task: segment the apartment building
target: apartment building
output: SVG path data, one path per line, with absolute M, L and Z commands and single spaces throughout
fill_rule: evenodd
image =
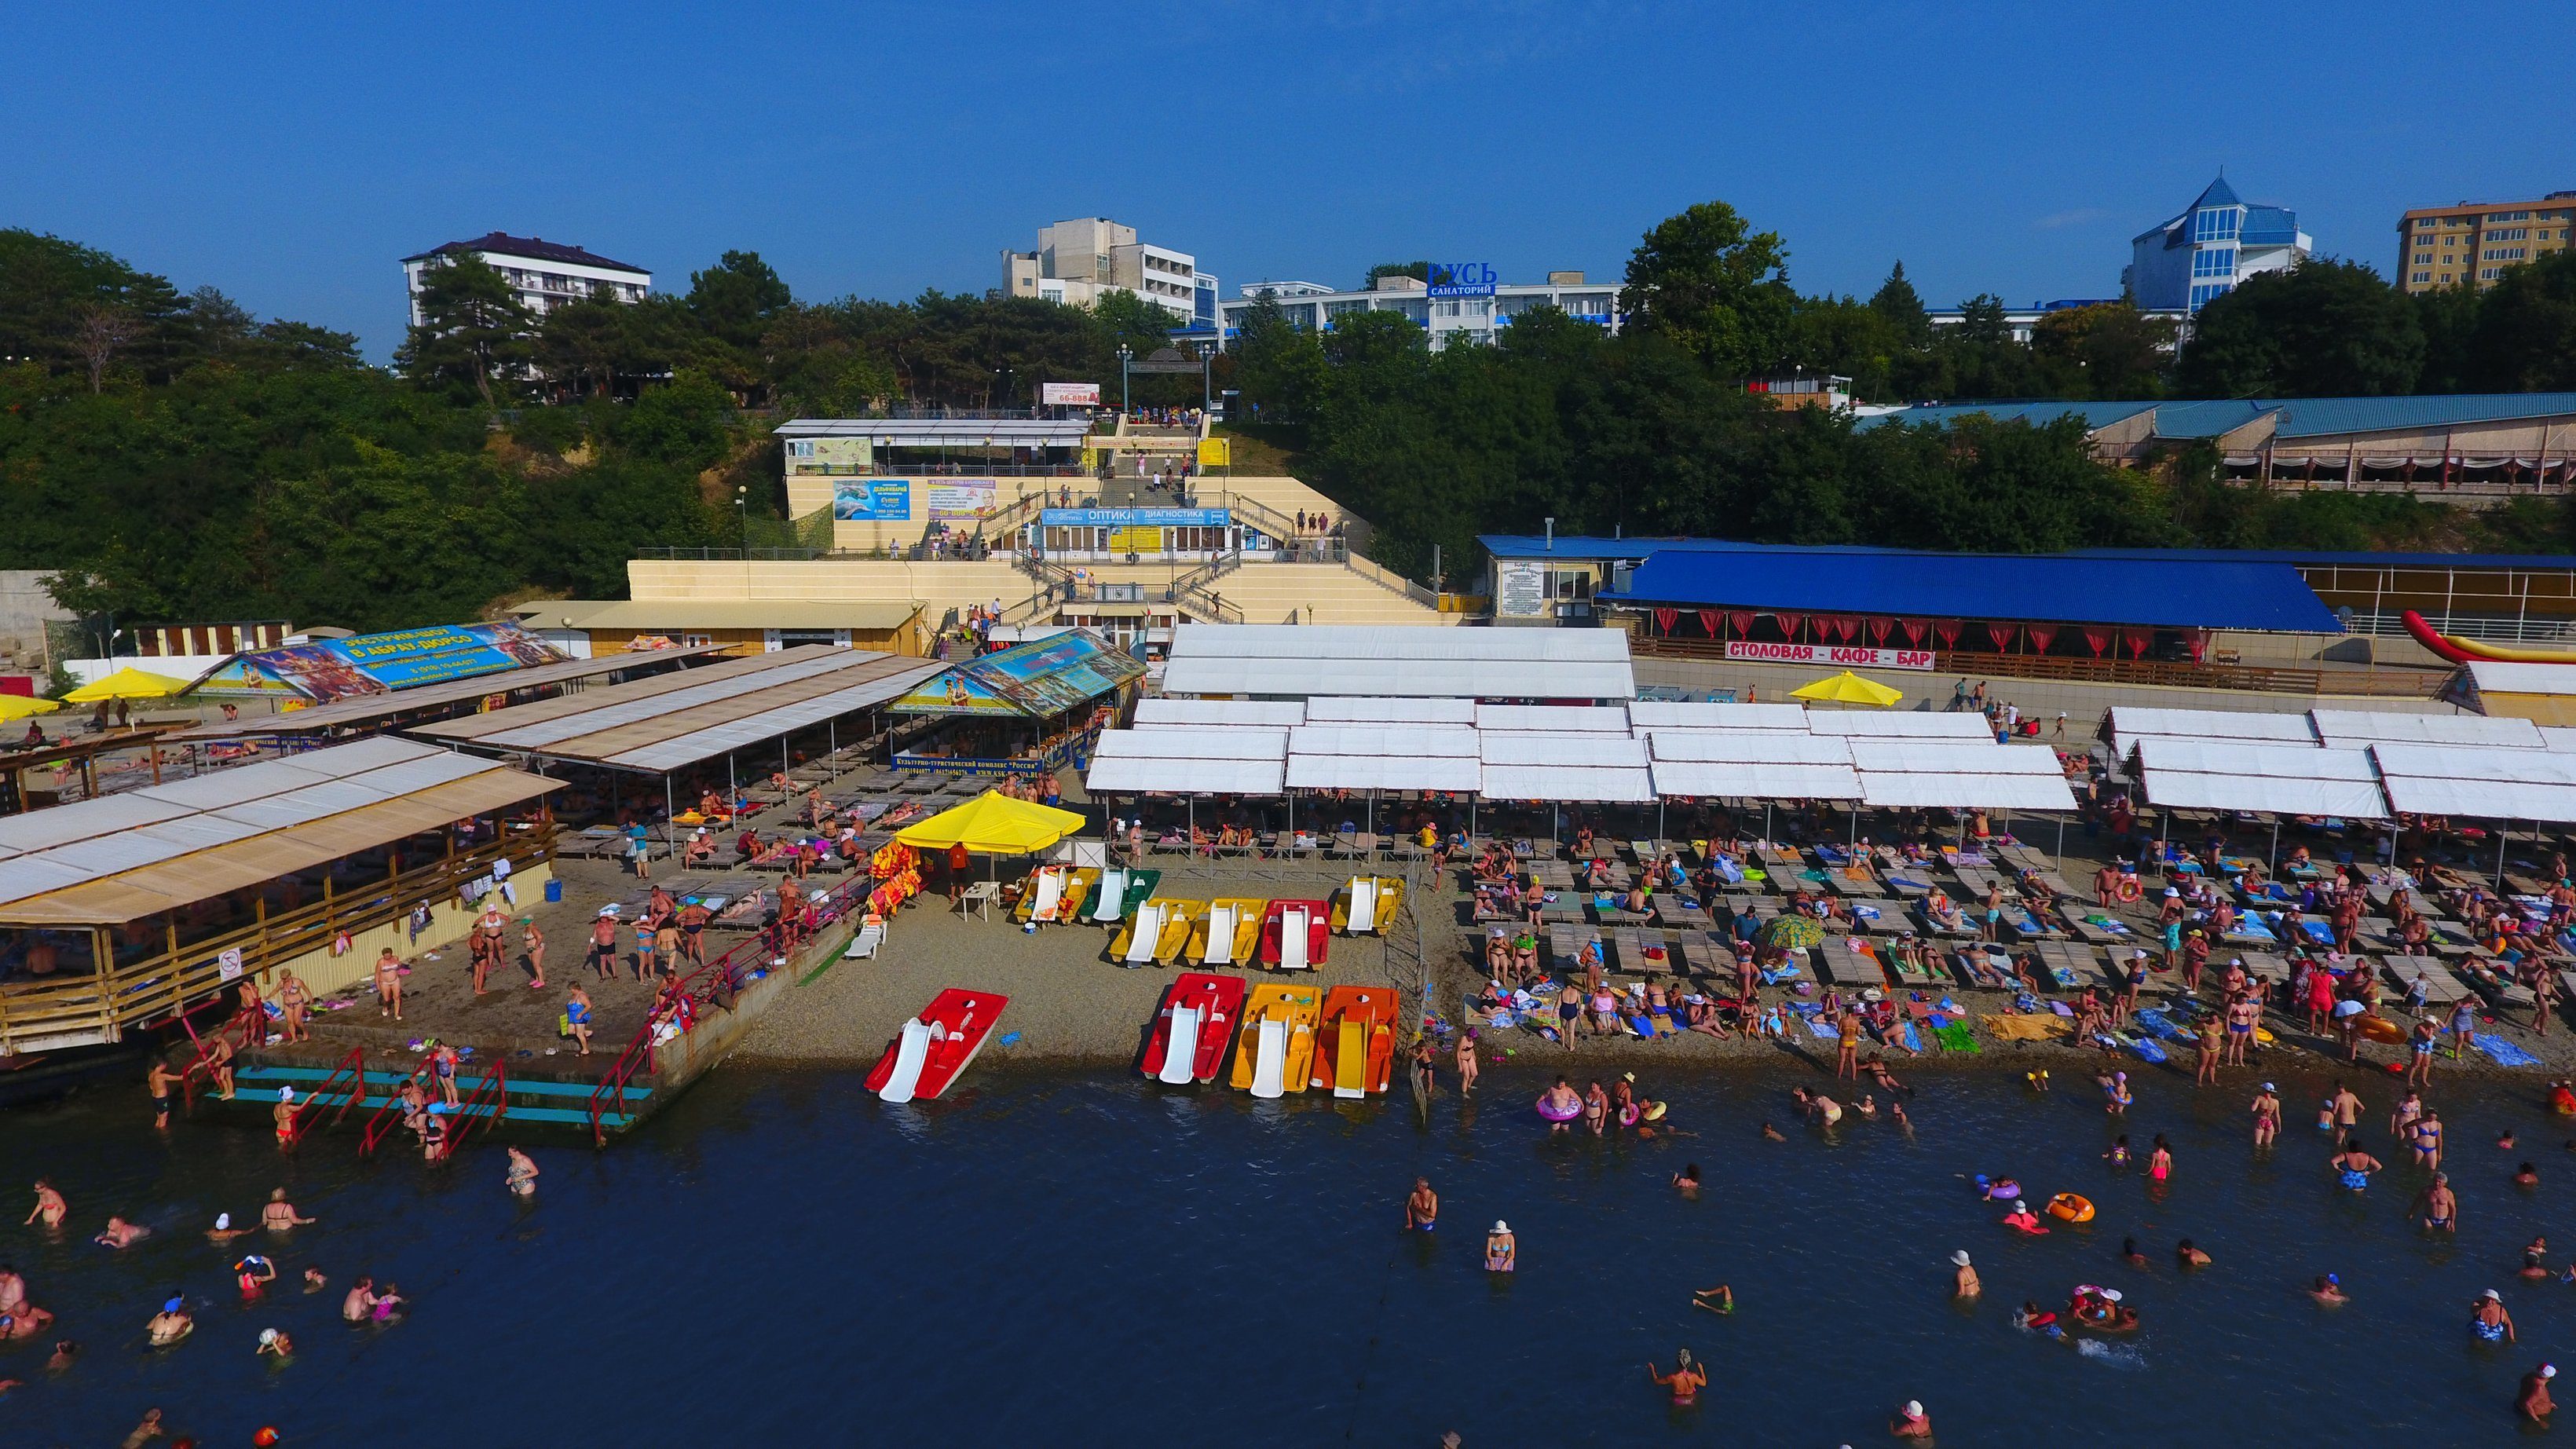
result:
M 1035 251 L 1003 251 L 1003 294 L 1015 297 L 1033 297 L 1089 309 L 1103 293 L 1126 290 L 1173 312 L 1177 325 L 1213 327 L 1217 312 L 1217 278 L 1199 270 L 1194 255 L 1137 241 L 1136 229 L 1096 216 L 1060 221 L 1040 229 Z
M 638 303 L 650 292 L 651 272 L 592 253 L 579 246 L 518 237 L 495 231 L 475 239 L 451 242 L 403 259 L 411 326 L 423 325 L 420 303 L 423 270 L 451 255 L 472 255 L 495 268 L 511 284 L 521 303 L 540 319 L 553 308 L 603 292 L 613 300 Z
M 1430 349 L 1438 350 L 1459 339 L 1491 345 L 1519 314 L 1549 306 L 1615 333 L 1620 327 L 1616 283 L 1590 283 L 1583 271 L 1550 271 L 1543 283 L 1508 284 L 1496 281 L 1491 268 L 1477 263 L 1436 264 L 1430 282 L 1404 275 L 1382 276 L 1367 290 L 1337 291 L 1316 283 L 1292 281 L 1251 283 L 1241 287 L 1241 298 L 1223 303 L 1225 344 L 1230 344 L 1245 314 L 1266 298 L 1280 307 L 1292 324 L 1306 330 L 1329 331 L 1340 318 L 1363 311 L 1394 311 L 1427 330 Z
M 2408 209 L 2398 224 L 2400 250 L 2395 275 L 2402 291 L 2415 294 L 2453 285 L 2492 286 L 2508 267 L 2568 249 L 2576 216 L 2576 190 L 2560 190 L 2535 200 L 2476 203 L 2464 201 L 2453 206 Z

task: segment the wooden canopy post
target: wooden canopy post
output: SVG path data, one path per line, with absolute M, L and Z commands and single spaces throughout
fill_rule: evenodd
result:
M 101 1025 L 107 1040 L 112 1043 L 120 1039 L 121 1029 L 116 1017 L 115 995 L 111 981 L 114 957 L 112 941 L 107 926 L 96 925 L 91 928 L 94 954 L 94 975 L 97 985 Z

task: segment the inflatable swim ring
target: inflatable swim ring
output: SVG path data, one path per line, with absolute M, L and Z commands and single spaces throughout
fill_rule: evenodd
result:
M 1653 1101 L 1645 1105 L 1643 1116 L 1645 1121 L 1650 1122 L 1661 1121 L 1667 1112 L 1667 1104 L 1661 1101 Z
M 1639 1108 L 1632 1103 L 1622 1109 L 1619 1119 L 1622 1126 L 1633 1126 L 1639 1121 L 1641 1114 Z
M 2372 1041 L 2387 1044 L 2394 1044 L 2404 1041 L 2404 1034 L 2393 1022 L 2373 1014 L 2365 1014 L 2358 1017 L 2357 1025 L 2360 1036 Z
M 2116 899 L 2122 902 L 2135 902 L 2142 897 L 2142 885 L 2137 876 L 2124 874 L 2119 879 L 2114 892 Z
M 1582 1108 L 1579 1100 L 1570 1106 L 1560 1108 L 1552 1106 L 1548 1099 L 1543 1095 L 1536 1104 L 1537 1113 L 1544 1119 L 1553 1122 L 1562 1122 L 1571 1121 L 1581 1116 Z
M 2035 1236 L 2048 1234 L 2051 1230 L 2046 1226 L 2035 1222 L 2027 1224 L 2010 1218 L 2001 1220 L 2001 1225 L 2018 1232 Z
M 2050 1199 L 2047 1206 L 2049 1215 L 2070 1223 L 2082 1223 L 2091 1221 L 2095 1217 L 2096 1207 L 2087 1199 L 2074 1193 L 2060 1193 Z
M 1992 1200 L 2012 1202 L 2021 1195 L 2019 1184 L 2008 1181 L 1998 1184 L 1983 1174 L 1977 1174 L 1974 1179 L 1975 1183 Z

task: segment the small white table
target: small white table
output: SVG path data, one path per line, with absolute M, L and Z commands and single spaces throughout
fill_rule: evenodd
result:
M 960 905 L 961 915 L 970 910 L 978 911 L 985 920 L 989 922 L 990 910 L 999 900 L 999 882 L 989 881 L 969 883 L 962 894 Z

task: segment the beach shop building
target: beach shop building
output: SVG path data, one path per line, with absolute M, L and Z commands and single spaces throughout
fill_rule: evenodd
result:
M 1084 767 L 1100 731 L 1116 719 L 1147 670 L 1142 661 L 1091 630 L 1074 627 L 1023 642 L 939 671 L 891 703 L 891 712 L 916 719 L 892 762 L 898 770 L 973 778 L 1011 776 L 1041 777 L 1063 767 Z
M 249 978 L 269 994 L 279 972 L 291 968 L 320 996 L 363 980 L 384 946 L 410 955 L 416 942 L 458 939 L 489 894 L 524 900 L 550 880 L 554 828 L 541 800 L 558 782 L 415 742 L 379 737 L 0 820 L 0 1056 L 115 1043 L 135 1029 L 168 1024 Z M 424 929 L 410 927 L 415 908 L 428 914 Z

